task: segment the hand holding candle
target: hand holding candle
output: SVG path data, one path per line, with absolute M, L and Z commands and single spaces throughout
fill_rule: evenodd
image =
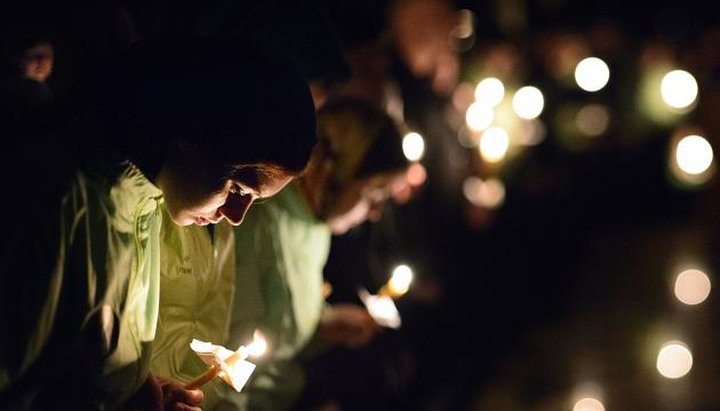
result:
M 396 267 L 388 283 L 381 288 L 377 295 L 373 295 L 363 288 L 358 291 L 360 299 L 362 300 L 371 315 L 379 325 L 391 328 L 399 328 L 401 324 L 401 318 L 394 301 L 406 293 L 412 280 L 412 271 L 408 266 L 403 264 Z
M 232 351 L 222 346 L 194 339 L 190 345 L 191 349 L 209 366 L 208 370 L 193 380 L 186 384 L 186 389 L 195 389 L 200 387 L 216 377 L 219 377 L 239 393 L 248 380 L 255 368 L 254 364 L 245 360 L 250 356 L 257 357 L 263 354 L 267 347 L 266 343 L 260 332 L 256 330 L 254 337 L 254 341 L 246 347 L 241 345 L 236 351 Z

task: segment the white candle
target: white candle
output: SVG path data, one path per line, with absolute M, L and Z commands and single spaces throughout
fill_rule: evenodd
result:
M 192 381 L 186 384 L 186 388 L 191 389 L 198 388 L 211 380 L 215 377 L 219 377 L 238 392 L 242 389 L 248 380 L 255 368 L 254 364 L 246 360 L 249 354 L 247 348 L 241 345 L 235 352 L 222 346 L 194 339 L 189 346 L 209 367 L 207 371 Z
M 358 291 L 359 296 L 365 305 L 369 313 L 379 325 L 390 328 L 399 328 L 401 324 L 401 318 L 393 299 L 386 295 L 373 295 L 361 287 Z

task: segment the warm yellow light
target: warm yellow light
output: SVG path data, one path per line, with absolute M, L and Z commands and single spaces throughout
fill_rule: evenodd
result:
M 509 147 L 509 135 L 502 127 L 491 127 L 482 134 L 479 143 L 479 150 L 483 159 L 489 162 L 494 163 L 498 162 L 504 159 Z
M 713 149 L 706 139 L 697 135 L 692 135 L 682 138 L 678 143 L 675 152 L 675 157 L 678 167 L 683 171 L 689 174 L 695 175 L 703 173 L 711 166 L 713 159 Z
M 415 132 L 410 132 L 404 136 L 402 143 L 403 152 L 406 158 L 411 161 L 415 161 L 420 160 L 423 156 L 425 148 L 424 138 L 419 134 Z
M 656 366 L 661 375 L 667 378 L 674 379 L 680 378 L 684 376 L 691 370 L 693 362 L 692 354 L 686 345 L 679 341 L 671 341 L 662 346 L 658 354 Z
M 666 74 L 661 81 L 661 94 L 664 102 L 669 106 L 678 109 L 682 109 L 687 107 L 694 103 L 697 97 L 698 91 L 698 84 L 694 77 L 688 72 L 681 70 L 673 70 Z
M 542 92 L 534 86 L 525 86 L 516 91 L 512 100 L 513 111 L 520 117 L 526 119 L 532 119 L 537 117 L 542 113 L 544 106 L 544 98 Z
M 674 289 L 675 296 L 680 301 L 689 305 L 696 305 L 701 303 L 706 300 L 709 295 L 711 288 L 711 283 L 709 277 L 702 271 L 695 269 L 690 269 L 680 273 L 676 278 Z
M 604 411 L 605 409 L 603 403 L 597 399 L 589 397 L 585 397 L 587 398 L 583 398 L 576 402 L 573 408 L 573 411 Z
M 590 104 L 581 108 L 576 114 L 575 119 L 576 125 L 579 131 L 584 135 L 591 137 L 599 136 L 606 132 L 610 119 L 610 115 L 607 108 L 605 106 L 598 104 Z
M 505 87 L 501 80 L 493 77 L 482 79 L 475 88 L 475 93 L 474 93 L 476 101 L 495 107 L 503 100 L 505 93 Z
M 408 265 L 402 264 L 396 267 L 393 271 L 392 275 L 388 283 L 388 286 L 391 292 L 395 295 L 401 295 L 407 292 L 412 281 L 413 275 L 412 271 Z
M 473 11 L 468 9 L 462 9 L 457 12 L 456 26 L 451 33 L 455 38 L 461 39 L 467 39 L 474 35 L 475 31 L 474 24 L 474 20 L 475 20 Z
M 260 331 L 256 329 L 253 336 L 253 341 L 245 347 L 248 355 L 255 358 L 260 357 L 266 353 L 268 344 L 264 336 Z
M 502 181 L 495 178 L 490 178 L 485 181 L 477 177 L 472 176 L 467 178 L 463 183 L 463 192 L 466 198 L 473 204 L 479 207 L 484 207 L 490 209 L 494 209 L 500 206 L 504 202 L 506 189 Z
M 575 78 L 576 82 L 580 88 L 586 91 L 593 92 L 600 90 L 608 83 L 610 75 L 609 67 L 607 65 L 603 60 L 595 57 L 588 57 L 579 62 L 575 69 Z
M 476 102 L 471 104 L 466 113 L 466 123 L 471 130 L 478 131 L 482 131 L 491 125 L 494 119 L 494 112 L 492 107 L 488 104 L 479 102 Z

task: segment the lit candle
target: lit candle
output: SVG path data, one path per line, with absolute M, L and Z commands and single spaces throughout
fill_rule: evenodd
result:
M 260 331 L 261 330 L 255 329 L 253 337 L 253 342 L 246 346 L 246 350 L 249 356 L 255 358 L 261 357 L 267 350 L 268 346 L 267 341 L 264 336 Z
M 413 274 L 411 268 L 403 264 L 395 268 L 391 277 L 387 284 L 386 284 L 379 290 L 378 295 L 381 296 L 386 296 L 396 300 L 407 292 L 412 281 Z
M 212 362 L 206 372 L 186 384 L 186 389 L 195 389 L 199 388 L 214 378 L 222 373 L 228 374 L 224 369 L 231 370 L 229 374 L 233 375 L 241 372 L 237 364 L 243 361 L 251 365 L 251 363 L 244 361 L 248 356 L 243 346 L 226 358 Z M 239 392 L 242 388 L 244 382 L 238 387 L 232 382 L 239 380 L 238 376 L 226 378 L 220 377 L 228 383 L 227 379 L 230 380 L 229 384 Z M 193 339 L 193 343 L 199 341 Z M 254 369 L 254 364 L 252 368 Z
M 255 368 L 255 364 L 247 361 L 248 356 L 258 357 L 264 354 L 267 349 L 267 342 L 261 333 L 257 329 L 254 334 L 253 342 L 245 346 L 241 345 L 235 352 L 222 346 L 194 339 L 189 346 L 208 366 L 208 370 L 184 386 L 188 389 L 197 389 L 218 376 L 225 382 L 239 392 L 245 385 Z

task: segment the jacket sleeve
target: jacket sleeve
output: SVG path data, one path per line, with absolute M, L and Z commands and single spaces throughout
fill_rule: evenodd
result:
M 91 343 L 97 339 L 81 333 L 88 309 L 88 265 L 85 209 L 82 196 L 77 188 L 62 196 L 39 195 L 28 212 L 29 218 L 16 219 L 8 223 L 10 227 L 1 249 L 0 283 L 1 287 L 0 318 L 0 407 L 11 409 L 60 409 L 71 404 L 74 409 L 98 409 L 101 400 L 90 388 L 95 375 L 101 371 L 102 353 Z

